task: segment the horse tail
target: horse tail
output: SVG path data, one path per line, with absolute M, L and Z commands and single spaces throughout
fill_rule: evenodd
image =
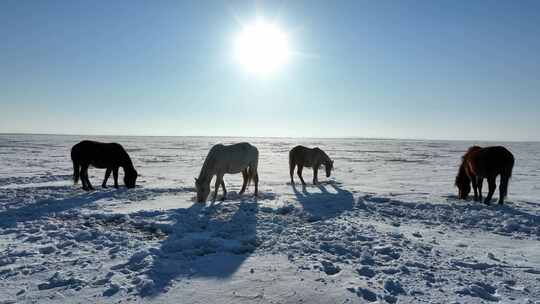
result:
M 513 155 L 510 154 L 508 161 L 508 163 L 505 167 L 503 171 L 501 172 L 500 185 L 499 184 L 500 190 L 500 200 L 498 201 L 502 202 L 505 197 L 507 196 L 508 192 L 508 186 L 510 178 L 511 178 L 514 164 L 515 161 Z
M 294 154 L 292 149 L 289 153 L 289 168 L 292 170 L 294 167 L 295 166 L 294 161 Z
M 251 182 L 253 179 L 253 177 L 251 173 L 252 173 L 251 166 L 245 169 L 246 175 L 246 187 L 248 187 L 251 183 Z
M 258 184 L 258 157 L 259 153 L 257 149 L 255 147 L 254 149 L 254 158 L 247 169 L 247 185 L 250 185 L 251 181 L 255 181 L 255 187 L 257 190 Z
M 500 171 L 501 177 L 506 177 L 504 178 L 509 179 L 512 177 L 512 173 L 515 162 L 515 159 L 512 153 L 508 151 L 506 151 L 505 160 Z
M 508 168 L 508 177 L 509 179 L 512 175 L 513 168 L 515 163 L 515 160 L 512 154 L 509 155 L 511 156 Z
M 257 173 L 257 168 L 253 165 L 251 165 L 246 169 L 247 173 L 247 186 L 249 186 L 253 180 L 255 180 Z
M 71 152 L 71 157 L 73 165 L 73 180 L 75 184 L 77 184 L 79 180 L 80 176 L 80 165 L 78 160 L 80 159 L 80 153 L 79 149 L 80 143 L 72 147 Z

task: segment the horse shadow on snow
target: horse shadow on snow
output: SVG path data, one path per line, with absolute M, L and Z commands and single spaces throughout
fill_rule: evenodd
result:
M 139 272 L 146 278 L 137 285 L 138 293 L 143 297 L 154 297 L 168 290 L 175 280 L 183 278 L 192 278 L 201 277 L 223 279 L 232 276 L 257 247 L 257 238 L 256 233 L 258 206 L 256 200 L 247 199 L 228 203 L 219 203 L 207 205 L 203 203 L 194 203 L 190 208 L 174 210 L 170 219 L 174 221 L 168 231 L 168 237 L 161 242 L 159 248 L 150 249 L 145 255 L 150 256 L 150 260 L 146 268 Z M 136 257 L 135 253 L 130 260 Z M 130 261 L 125 265 L 129 267 Z
M 314 187 L 300 186 L 302 190 L 299 190 L 295 184 L 291 185 L 297 200 L 302 207 L 303 211 L 308 215 L 308 221 L 314 221 L 327 219 L 335 217 L 346 211 L 352 210 L 354 205 L 354 198 L 352 193 L 342 188 L 339 183 L 332 181 L 327 182 L 321 182 Z M 318 189 L 318 190 L 312 191 L 313 188 Z
M 93 192 L 91 193 L 86 193 L 65 198 L 56 199 L 56 198 L 39 199 L 35 202 L 29 203 L 17 208 L 10 208 L 0 212 L 0 228 L 16 227 L 18 223 L 37 220 L 51 216 L 63 212 L 82 207 L 102 199 L 105 199 L 112 196 L 111 192 Z M 50 187 L 47 188 L 49 191 Z
M 18 197 L 15 204 L 3 204 L 10 207 L 4 210 L 0 211 L 0 228 L 12 228 L 17 226 L 17 223 L 21 223 L 39 220 L 49 217 L 54 217 L 61 213 L 75 211 L 81 208 L 90 206 L 98 201 L 111 199 L 122 200 L 127 200 L 133 202 L 150 199 L 165 194 L 175 194 L 185 192 L 192 192 L 194 188 L 173 188 L 151 189 L 140 188 L 128 190 L 123 188 L 117 189 L 86 192 L 73 195 L 73 188 L 64 186 L 49 186 L 45 187 L 27 187 L 16 189 L 7 189 L 5 197 L 0 196 L 0 202 L 8 201 L 10 196 Z M 12 194 L 6 194 L 9 190 Z
M 466 201 L 458 200 L 456 196 L 450 195 L 444 196 L 447 201 L 443 203 L 419 202 L 412 202 L 390 199 L 390 198 L 367 195 L 362 199 L 371 205 L 371 210 L 375 212 L 386 219 L 397 218 L 402 218 L 407 221 L 414 220 L 420 221 L 431 225 L 436 224 L 458 224 L 464 227 L 472 227 L 479 228 L 486 231 L 494 231 L 500 233 L 522 233 L 534 236 L 540 236 L 540 229 L 536 228 L 540 225 L 540 215 L 533 209 L 526 209 L 514 202 L 506 202 L 502 205 L 494 204 L 487 206 L 483 203 L 474 201 L 470 199 Z

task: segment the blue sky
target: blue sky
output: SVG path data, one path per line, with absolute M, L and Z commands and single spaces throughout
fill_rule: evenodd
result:
M 540 1 L 227 1 L 4 1 L 0 1 L 0 132 L 136 135 L 212 135 L 245 136 L 370 137 L 502 140 L 540 140 Z M 269 77 L 256 77 L 235 62 L 232 53 L 234 36 L 242 29 L 239 23 L 253 20 L 258 14 L 274 20 L 288 33 L 293 53 L 287 65 Z

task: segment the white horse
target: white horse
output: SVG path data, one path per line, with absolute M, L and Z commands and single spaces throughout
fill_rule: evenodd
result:
M 243 194 L 252 179 L 255 184 L 255 196 L 258 196 L 258 152 L 257 148 L 248 143 L 239 143 L 227 146 L 220 144 L 214 145 L 209 152 L 202 167 L 198 178 L 195 178 L 195 185 L 197 193 L 197 202 L 205 202 L 210 192 L 210 183 L 214 175 L 216 176 L 215 185 L 215 191 L 213 195 L 213 200 L 215 202 L 220 184 L 223 189 L 223 201 L 227 193 L 223 179 L 225 174 L 236 174 L 241 172 L 243 176 L 243 185 L 239 195 Z

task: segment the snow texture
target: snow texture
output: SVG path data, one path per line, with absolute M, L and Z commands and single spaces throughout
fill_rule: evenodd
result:
M 540 303 L 540 143 L 504 143 L 347 139 L 229 138 L 163 137 L 100 137 L 21 135 L 0 135 L 0 296 L 0 303 L 115 303 L 119 302 L 200 303 Z M 504 144 L 515 154 L 516 162 L 506 205 L 501 206 L 457 200 L 453 183 L 462 152 L 474 144 L 485 145 Z M 225 175 L 229 195 L 225 202 L 194 203 L 193 177 L 197 176 L 208 151 L 213 144 L 249 141 L 259 149 L 260 196 L 254 199 L 251 189 L 240 197 L 241 175 Z M 72 183 L 70 148 L 83 138 L 121 143 L 132 157 L 140 176 L 136 189 L 100 189 L 87 193 Z M 335 169 L 329 180 L 320 172 L 321 185 L 290 185 L 288 169 L 288 151 L 297 144 L 323 148 L 335 162 Z M 90 178 L 95 186 L 100 186 L 105 170 L 90 169 Z M 310 182 L 311 170 L 305 169 L 304 178 Z

